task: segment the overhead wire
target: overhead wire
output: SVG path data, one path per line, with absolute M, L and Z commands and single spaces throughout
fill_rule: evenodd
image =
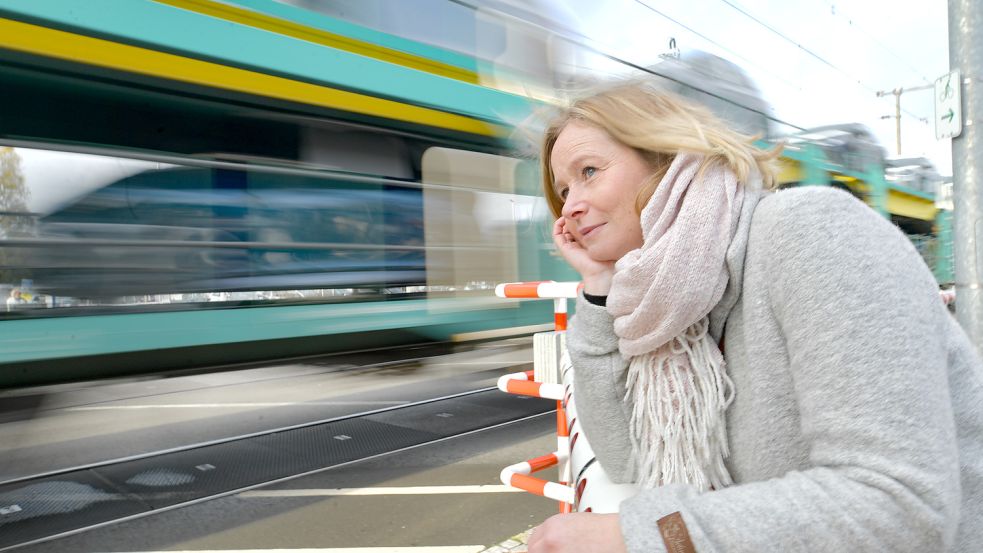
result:
M 878 39 L 873 35 L 865 30 L 858 24 L 854 22 L 853 18 L 847 16 L 837 9 L 834 3 L 824 0 L 816 0 L 829 7 L 833 16 L 844 18 L 849 26 L 867 37 L 884 51 L 888 53 L 907 67 L 927 84 L 930 84 L 934 81 L 927 77 L 918 69 L 913 66 L 905 59 L 900 56 L 892 49 Z
M 824 58 L 815 52 L 799 43 L 774 27 L 756 17 L 748 12 L 739 5 L 730 0 L 718 0 L 745 16 L 798 48 L 832 69 L 844 75 L 851 81 L 873 94 L 877 95 L 878 91 L 864 83 L 864 82 Z M 906 109 L 902 108 L 903 112 L 919 121 L 927 124 L 927 118 L 918 115 Z
M 753 66 L 779 80 L 791 87 L 801 92 L 803 87 L 791 82 L 780 76 L 775 74 L 751 60 L 690 27 L 683 23 L 659 10 L 642 0 L 635 0 L 635 2 L 666 19 L 667 19 L 723 50 L 728 52 L 736 57 L 741 59 Z
M 578 32 L 579 38 L 574 37 L 566 33 L 559 33 L 538 23 L 532 22 L 517 16 L 498 9 L 480 6 L 470 0 L 447 0 L 451 3 L 469 7 L 476 10 L 480 8 L 486 13 L 490 13 L 502 19 L 513 21 L 555 34 L 563 39 L 592 53 L 631 69 L 663 78 L 732 105 L 760 115 L 771 121 L 799 131 L 806 131 L 806 128 L 778 118 L 773 115 L 743 104 L 714 92 L 689 83 L 667 74 L 662 73 L 652 67 L 646 67 L 605 52 L 585 41 L 590 39 Z M 711 40 L 696 32 L 690 30 L 706 40 Z M 681 26 L 683 24 L 665 16 Z M 657 13 L 661 13 L 646 5 L 650 9 Z M 732 53 L 732 50 L 719 46 Z
M 497 17 L 509 19 L 555 34 L 571 43 L 603 58 L 644 73 L 658 76 L 720 100 L 732 105 L 760 115 L 771 121 L 799 131 L 807 131 L 808 129 L 778 118 L 773 115 L 754 108 L 670 76 L 661 73 L 655 68 L 642 66 L 608 53 L 585 41 L 594 42 L 591 38 L 577 31 L 578 38 L 573 38 L 567 33 L 558 33 L 542 24 L 531 22 L 515 15 L 496 9 L 489 10 L 476 4 L 473 0 L 448 0 L 453 3 L 469 7 L 475 10 L 481 9 L 487 13 L 491 10 Z M 721 0 L 747 17 L 800 48 L 824 64 L 845 75 L 852 81 L 870 92 L 876 92 L 859 80 L 809 49 L 797 43 L 781 32 L 753 16 L 729 0 Z M 635 0 L 635 2 L 712 44 L 749 63 L 760 68 L 757 64 L 716 41 L 653 7 L 642 0 Z M 906 109 L 901 109 L 906 115 L 926 124 L 928 120 Z M 792 84 L 782 78 L 778 79 L 801 91 L 801 86 Z
M 799 48 L 831 68 L 845 75 L 851 80 L 871 93 L 878 94 L 875 90 L 814 52 L 791 39 L 773 27 L 753 16 L 728 0 L 720 0 L 749 18 L 786 40 L 794 44 Z M 774 75 L 747 58 L 737 53 L 716 41 L 652 6 L 643 0 L 633 0 L 637 3 L 716 46 L 774 76 Z M 928 119 L 903 108 L 902 112 L 917 121 L 927 125 Z M 781 81 L 802 92 L 802 87 L 791 83 L 783 78 L 779 77 Z

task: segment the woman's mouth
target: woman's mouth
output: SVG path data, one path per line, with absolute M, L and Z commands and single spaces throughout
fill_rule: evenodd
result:
M 580 229 L 581 238 L 586 238 L 593 234 L 596 230 L 603 226 L 605 223 L 593 225 Z

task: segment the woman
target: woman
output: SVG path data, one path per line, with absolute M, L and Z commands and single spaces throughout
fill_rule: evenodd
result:
M 584 286 L 566 341 L 575 371 L 578 413 L 598 459 L 615 482 L 638 482 L 643 491 L 622 503 L 618 515 L 581 513 L 553 516 L 533 532 L 529 552 L 824 552 L 828 551 L 983 552 L 983 368 L 973 347 L 940 301 L 936 282 L 910 242 L 895 227 L 846 193 L 820 186 L 771 193 L 775 152 L 758 151 L 748 138 L 732 132 L 705 110 L 639 84 L 618 87 L 577 101 L 547 129 L 542 156 L 546 197 L 557 219 L 552 232 L 557 249 L 582 278 Z

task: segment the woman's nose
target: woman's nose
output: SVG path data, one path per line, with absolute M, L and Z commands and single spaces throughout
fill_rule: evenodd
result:
M 583 197 L 570 191 L 564 202 L 561 212 L 562 215 L 567 218 L 576 219 L 582 216 L 587 210 L 587 203 Z

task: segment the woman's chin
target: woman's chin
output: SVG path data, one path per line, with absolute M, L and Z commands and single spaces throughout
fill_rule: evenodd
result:
M 638 248 L 627 247 L 615 248 L 604 248 L 603 247 L 587 247 L 587 254 L 593 261 L 601 263 L 614 263 L 620 260 L 625 255 Z
M 604 249 L 589 248 L 587 252 L 589 257 L 594 261 L 600 263 L 616 262 L 619 258 L 614 256 L 612 252 L 603 250 Z

